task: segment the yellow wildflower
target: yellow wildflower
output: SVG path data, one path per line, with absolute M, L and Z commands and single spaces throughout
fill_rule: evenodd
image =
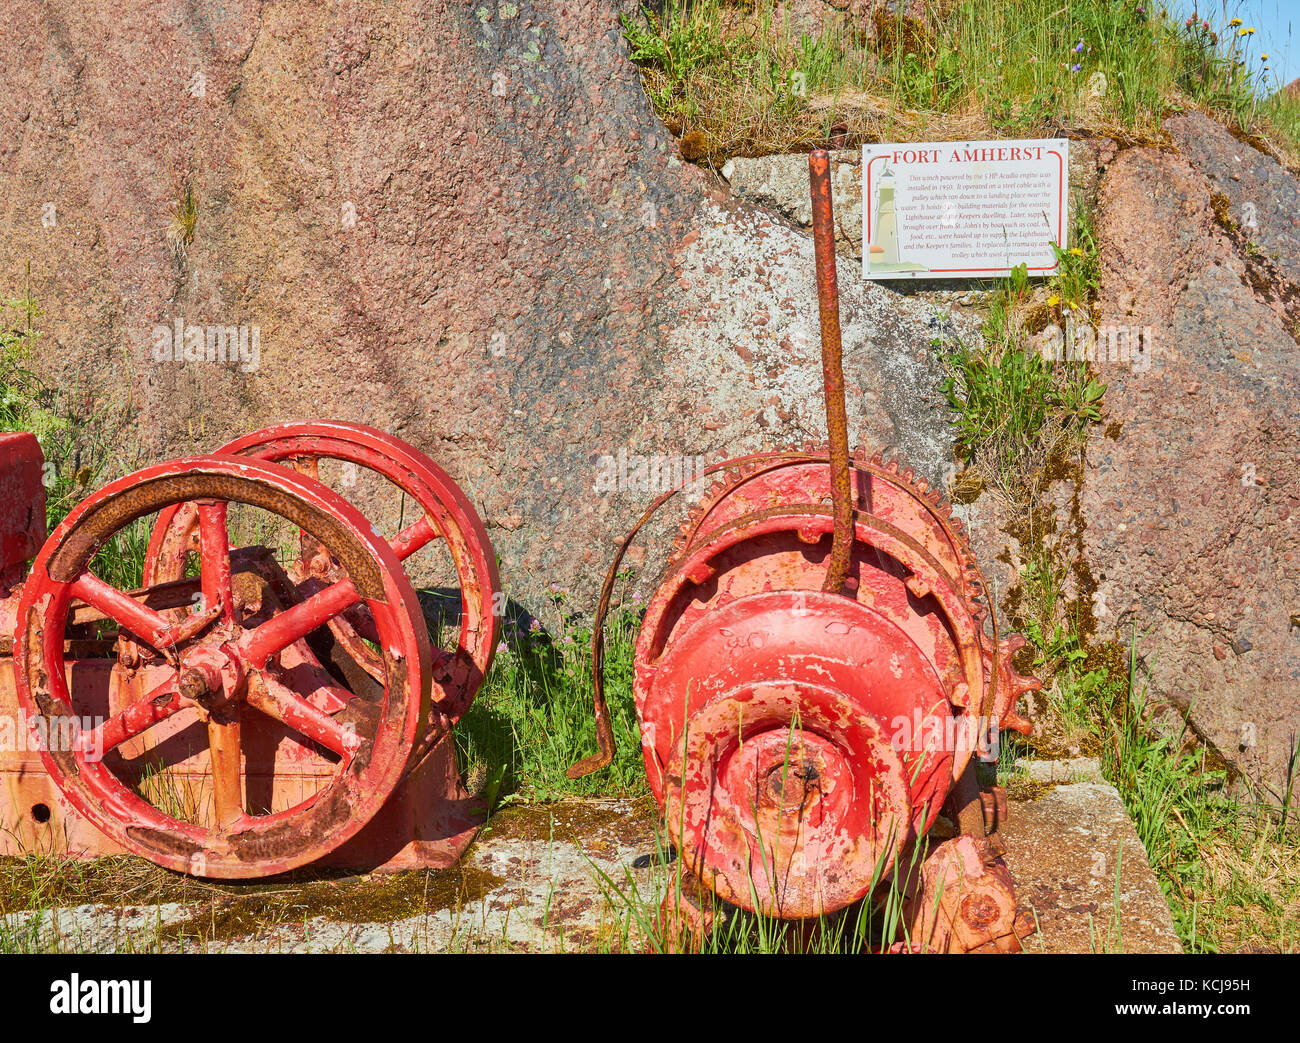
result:
M 1241 19 L 1237 18 L 1233 18 L 1228 25 L 1232 28 L 1235 28 L 1243 24 Z
M 1060 301 L 1060 296 L 1053 294 L 1047 298 L 1047 304 L 1050 308 L 1056 306 Z
M 1083 252 L 1081 248 L 1074 247 L 1076 248 L 1071 248 L 1067 251 L 1070 255 L 1077 256 L 1083 256 Z

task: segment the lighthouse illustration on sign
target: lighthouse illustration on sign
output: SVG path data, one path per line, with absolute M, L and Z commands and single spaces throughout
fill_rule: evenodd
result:
M 898 251 L 898 233 L 895 206 L 895 176 L 886 163 L 880 179 L 877 195 L 871 240 L 868 246 L 869 265 L 872 272 L 918 272 L 929 271 L 926 266 L 912 262 L 900 261 Z

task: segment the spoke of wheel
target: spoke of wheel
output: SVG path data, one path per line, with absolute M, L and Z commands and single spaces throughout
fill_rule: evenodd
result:
M 232 721 L 219 721 L 210 717 L 208 724 L 208 734 L 213 787 L 215 816 L 218 826 L 224 828 L 229 827 L 245 816 L 242 781 L 243 777 L 239 720 L 236 712 Z
M 205 611 L 220 604 L 225 621 L 233 621 L 230 551 L 227 524 L 227 504 L 223 501 L 203 501 L 198 505 L 201 585 Z
M 439 536 L 426 515 L 422 515 L 420 519 L 405 528 L 391 541 L 390 545 L 400 560 L 404 560 Z
M 326 587 L 305 600 L 274 616 L 249 633 L 242 642 L 244 654 L 254 667 L 261 669 L 270 656 L 309 634 L 360 599 L 351 580 L 341 580 Z
M 174 635 L 168 634 L 169 623 L 163 616 L 101 580 L 88 571 L 83 571 L 72 583 L 70 588 L 71 594 L 159 650 L 169 647 L 175 640 Z
M 354 730 L 345 726 L 299 697 L 280 682 L 268 671 L 249 674 L 246 703 L 345 759 L 350 758 L 360 744 L 360 739 Z
M 77 732 L 74 748 L 88 759 L 99 759 L 102 755 L 143 732 L 153 725 L 170 717 L 190 703 L 178 694 L 174 678 L 169 678 L 142 698 L 94 728 Z

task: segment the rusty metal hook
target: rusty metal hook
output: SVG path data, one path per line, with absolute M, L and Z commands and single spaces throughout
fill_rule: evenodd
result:
M 577 779 L 609 765 L 614 758 L 615 741 L 604 692 L 603 670 L 604 658 L 604 626 L 622 560 L 637 535 L 654 514 L 666 503 L 688 486 L 716 472 L 754 462 L 769 462 L 775 459 L 794 460 L 810 458 L 805 453 L 788 452 L 779 454 L 761 453 L 725 460 L 704 469 L 691 479 L 661 494 L 644 512 L 622 542 L 607 572 L 593 622 L 592 643 L 593 701 L 599 751 L 571 765 L 566 771 L 567 778 Z

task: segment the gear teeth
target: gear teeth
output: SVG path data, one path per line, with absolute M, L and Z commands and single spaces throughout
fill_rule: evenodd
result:
M 1027 638 L 1023 635 L 1018 633 L 1013 633 L 1001 642 L 1002 650 L 1002 654 L 1008 658 L 1014 655 L 1028 644 Z
M 1037 677 L 1022 675 L 1013 671 L 1010 676 L 1012 687 L 1018 697 L 1030 692 L 1043 690 L 1043 682 Z
M 668 568 L 676 567 L 684 558 L 691 538 L 699 529 L 700 523 L 726 493 L 747 478 L 759 472 L 767 465 L 761 459 L 727 466 L 716 473 L 704 495 L 691 507 L 687 519 L 681 526 L 668 558 Z
M 874 474 L 925 504 L 947 530 L 948 540 L 959 563 L 962 593 L 975 606 L 973 611 L 982 626 L 990 614 L 987 606 L 978 604 L 978 599 L 987 599 L 987 591 L 970 545 L 966 527 L 956 516 L 944 489 L 931 486 L 926 479 L 917 477 L 914 468 L 903 465 L 898 458 L 887 459 L 881 450 L 870 450 L 866 444 L 859 444 L 850 454 L 851 465 Z M 735 464 L 719 470 L 707 492 L 692 508 L 670 555 L 670 561 L 679 561 L 686 551 L 688 538 L 696 532 L 707 513 L 732 489 L 743 481 L 772 467 L 772 462 L 759 459 Z M 803 441 L 795 452 L 816 460 L 828 460 L 829 448 L 826 443 Z
M 1042 690 L 1043 682 L 1036 677 L 1028 675 L 1022 675 L 1011 666 L 1011 659 L 1018 652 L 1028 646 L 1028 640 L 1023 634 L 1013 633 L 1001 642 L 1001 648 L 1002 656 L 1012 688 L 1018 696 L 1028 692 Z

